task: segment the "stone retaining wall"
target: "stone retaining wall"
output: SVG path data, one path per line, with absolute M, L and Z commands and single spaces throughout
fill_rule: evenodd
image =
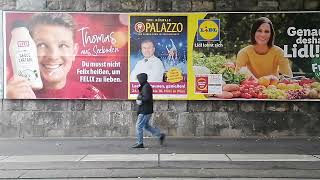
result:
M 171 136 L 219 136 L 223 137 L 272 136 L 320 136 L 320 102 L 275 102 L 271 101 L 265 102 L 235 101 L 155 101 L 155 112 L 153 118 L 153 123 L 161 128 Z M 136 115 L 136 106 L 133 101 L 57 100 L 0 100 L 0 137 L 89 137 L 130 136 L 134 135 Z M 225 11 L 285 11 L 308 10 L 320 10 L 320 1 L 315 0 L 189 0 L 0 0 L 0 10 L 53 11 L 83 11 L 120 12 L 170 12 Z

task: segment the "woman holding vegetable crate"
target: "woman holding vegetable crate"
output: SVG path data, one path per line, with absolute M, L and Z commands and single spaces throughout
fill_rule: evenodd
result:
M 293 76 L 291 68 L 289 63 L 289 59 L 284 57 L 284 53 L 282 49 L 274 44 L 275 33 L 272 22 L 268 18 L 264 17 L 259 17 L 253 24 L 251 28 L 251 45 L 249 45 L 240 50 L 238 53 L 236 61 L 236 71 L 246 75 L 248 77 L 252 77 L 256 79 L 262 78 L 267 79 L 270 81 L 278 81 L 279 73 L 287 76 L 292 77 Z

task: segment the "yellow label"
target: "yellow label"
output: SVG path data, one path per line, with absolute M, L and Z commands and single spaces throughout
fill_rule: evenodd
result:
M 176 68 L 171 68 L 166 74 L 167 78 L 167 82 L 174 83 L 181 82 L 179 81 L 183 80 L 182 71 L 180 69 Z

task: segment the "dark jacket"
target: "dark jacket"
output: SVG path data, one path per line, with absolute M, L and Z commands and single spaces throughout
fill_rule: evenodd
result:
M 139 106 L 138 110 L 138 114 L 152 114 L 153 112 L 153 97 L 152 88 L 150 84 L 147 81 L 148 76 L 144 73 L 141 73 L 137 75 L 137 78 L 140 84 L 139 90 L 139 94 L 137 99 L 142 100 L 142 104 L 140 105 Z

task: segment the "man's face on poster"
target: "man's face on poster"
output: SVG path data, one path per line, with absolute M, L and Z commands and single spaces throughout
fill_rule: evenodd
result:
M 65 27 L 57 25 L 40 25 L 42 24 L 34 26 L 32 36 L 36 44 L 39 64 L 42 79 L 46 86 L 60 86 L 65 84 L 67 75 L 71 68 L 76 55 L 78 49 L 78 45 L 74 43 L 73 36 L 73 32 Z
M 149 58 L 153 56 L 155 51 L 155 48 L 152 42 L 145 42 L 141 44 L 141 49 L 142 53 L 145 58 Z

